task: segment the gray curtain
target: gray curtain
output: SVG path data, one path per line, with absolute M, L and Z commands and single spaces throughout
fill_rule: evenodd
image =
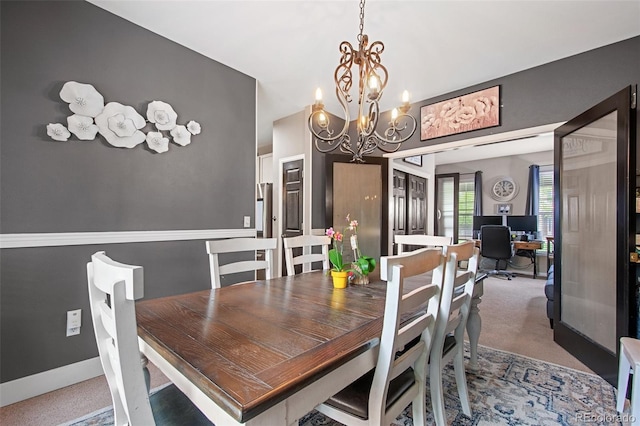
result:
M 525 215 L 538 215 L 539 209 L 539 190 L 540 186 L 539 169 L 539 165 L 531 165 L 529 168 L 529 175 L 527 191 L 527 195 L 525 211 Z
M 483 216 L 482 199 L 482 171 L 476 171 L 474 177 L 474 216 Z

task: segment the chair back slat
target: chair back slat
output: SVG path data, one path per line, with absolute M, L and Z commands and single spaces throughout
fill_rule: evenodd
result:
M 406 246 L 414 246 L 437 247 L 443 247 L 452 244 L 452 237 L 428 235 L 394 235 L 394 243 L 398 245 L 398 254 L 403 254 L 406 250 Z
M 432 271 L 437 274 L 438 267 L 441 261 L 442 248 L 424 248 L 412 252 L 400 254 L 395 256 L 385 256 L 380 258 L 380 276 L 383 281 L 391 281 L 392 265 L 402 265 L 405 277 L 410 277 L 423 274 Z M 434 282 L 441 280 L 441 277 L 434 276 Z
M 264 268 L 266 279 L 273 278 L 273 252 L 276 248 L 277 244 L 277 239 L 273 238 L 231 238 L 233 239 L 216 240 L 206 241 L 206 249 L 209 257 L 211 280 L 212 288 L 220 288 L 222 284 L 222 276 L 226 274 L 232 274 L 260 270 Z M 238 253 L 245 252 L 252 253 L 253 260 L 234 262 L 221 265 L 219 255 L 226 253 Z M 266 258 L 262 261 L 255 260 L 256 250 L 264 250 Z

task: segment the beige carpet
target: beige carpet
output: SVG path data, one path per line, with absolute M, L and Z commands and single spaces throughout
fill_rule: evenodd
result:
M 486 346 L 515 353 L 580 370 L 590 372 L 589 370 L 554 342 L 546 314 L 546 300 L 543 290 L 545 280 L 519 277 L 510 281 L 500 278 L 489 278 L 485 280 L 483 297 L 479 307 L 482 324 L 480 344 Z M 106 381 L 103 376 L 93 379 L 11 405 L 0 408 L 0 425 L 5 426 L 37 426 L 58 425 L 111 405 L 111 401 Z M 151 387 L 154 388 L 168 381 L 153 365 L 149 363 L 152 380 Z
M 587 372 L 594 373 L 553 341 L 553 331 L 550 327 L 546 312 L 546 298 L 544 294 L 545 280 L 528 278 L 523 276 L 519 276 L 511 280 L 498 277 L 491 277 L 484 280 L 484 294 L 479 305 L 480 316 L 482 320 L 482 327 L 479 344 L 511 352 Z

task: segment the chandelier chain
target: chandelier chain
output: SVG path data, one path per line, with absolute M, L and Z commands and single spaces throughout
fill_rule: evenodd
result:
M 360 31 L 358 36 L 357 39 L 359 42 L 362 42 L 364 29 L 364 12 L 365 0 L 361 0 L 360 3 L 360 14 L 359 16 L 360 20 L 359 29 Z

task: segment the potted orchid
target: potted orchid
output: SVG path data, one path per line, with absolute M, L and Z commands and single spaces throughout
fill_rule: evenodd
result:
M 349 271 L 345 267 L 342 254 L 343 248 L 343 233 L 336 231 L 331 227 L 326 230 L 326 235 L 330 237 L 332 241 L 332 247 L 329 251 L 329 259 L 332 265 L 331 273 L 333 280 L 334 288 L 345 288 L 347 284 L 348 276 Z
M 358 244 L 358 238 L 357 234 L 358 220 L 350 220 L 350 215 L 347 215 L 348 226 L 344 228 L 343 232 L 337 231 L 331 227 L 326 230 L 326 235 L 330 237 L 332 241 L 332 247 L 329 251 L 329 259 L 332 265 L 331 273 L 334 280 L 334 285 L 337 289 L 346 287 L 347 281 L 349 275 L 356 275 L 355 281 L 360 284 L 364 284 L 368 283 L 368 274 L 374 270 L 377 262 L 371 257 L 363 255 L 360 251 Z M 348 231 L 352 232 L 349 239 L 351 247 L 354 253 L 354 262 L 345 264 L 343 258 L 343 244 L 344 234 Z

